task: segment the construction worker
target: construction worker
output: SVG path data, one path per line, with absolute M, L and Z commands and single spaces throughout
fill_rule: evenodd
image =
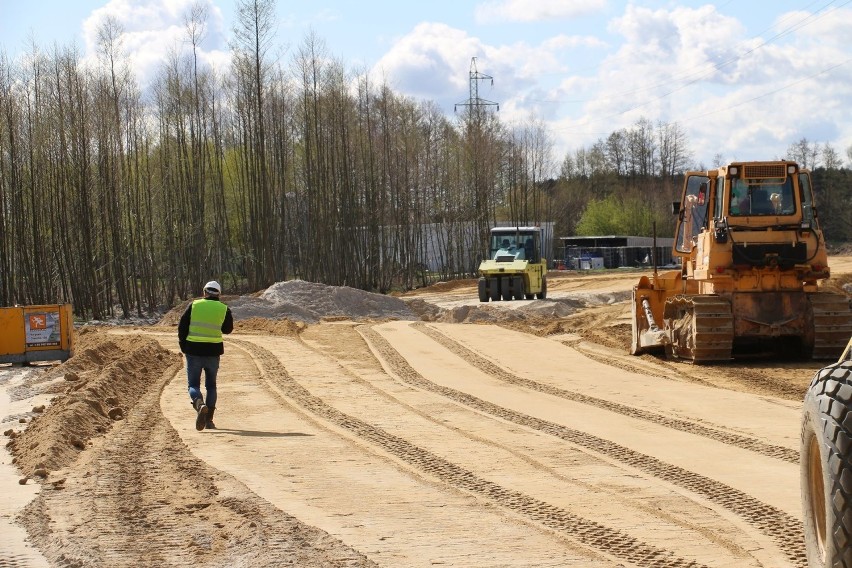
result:
M 222 335 L 231 333 L 233 329 L 233 318 L 230 309 L 220 301 L 221 287 L 217 281 L 210 281 L 203 287 L 204 297 L 193 301 L 182 315 L 178 327 L 179 348 L 186 358 L 188 389 L 192 405 L 196 412 L 196 429 L 200 431 L 206 428 L 215 428 L 213 420 L 217 399 L 216 383 L 220 357 L 224 352 Z M 200 388 L 200 384 L 202 369 L 205 375 L 206 404 Z

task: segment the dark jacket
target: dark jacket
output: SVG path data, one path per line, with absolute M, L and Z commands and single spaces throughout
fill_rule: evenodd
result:
M 188 341 L 187 339 L 189 331 L 192 303 L 190 303 L 181 317 L 178 327 L 178 336 L 181 353 L 198 356 L 217 356 L 224 354 L 224 347 L 222 342 L 212 343 L 207 343 Z M 221 328 L 222 334 L 230 334 L 233 330 L 233 317 L 230 308 L 228 308 L 223 322 Z M 204 296 L 208 300 L 220 301 L 219 298 L 211 296 Z

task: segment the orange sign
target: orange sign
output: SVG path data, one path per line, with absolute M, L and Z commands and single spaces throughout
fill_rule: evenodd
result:
M 43 314 L 34 314 L 29 316 L 29 328 L 32 330 L 42 330 L 47 328 L 47 317 Z

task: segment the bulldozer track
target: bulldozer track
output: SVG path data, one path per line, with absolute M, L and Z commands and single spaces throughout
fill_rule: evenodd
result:
M 808 294 L 808 300 L 811 306 L 813 315 L 814 338 L 813 359 L 836 359 L 842 351 L 852 333 L 852 313 L 850 313 L 850 302 L 846 297 L 839 294 L 823 292 L 819 293 Z
M 698 296 L 686 297 L 678 296 L 666 302 L 665 317 L 667 327 L 670 319 L 679 320 L 690 328 L 684 337 L 683 333 L 673 347 L 678 357 L 690 359 L 694 362 L 730 361 L 734 337 L 732 308 L 729 302 L 716 296 Z M 684 317 L 676 318 L 677 312 L 684 312 Z
M 669 328 L 688 327 L 689 331 L 676 334 L 677 344 L 670 348 L 671 352 L 681 358 L 690 359 L 696 363 L 719 361 L 730 361 L 734 338 L 733 319 L 730 303 L 725 299 L 715 296 L 699 296 L 688 297 L 678 296 L 667 301 L 665 319 Z M 808 294 L 813 317 L 813 359 L 837 359 L 852 333 L 852 314 L 849 301 L 844 295 L 821 292 Z
M 521 377 L 509 372 L 472 350 L 461 345 L 432 327 L 422 323 L 416 323 L 411 326 L 423 333 L 450 351 L 484 372 L 507 383 L 568 400 L 601 408 L 626 416 L 661 425 L 672 429 L 697 435 L 794 464 L 799 464 L 799 451 L 765 443 L 755 439 L 705 426 L 685 420 L 669 417 L 637 408 L 576 392 L 563 389 Z
M 561 439 L 586 449 L 603 455 L 658 479 L 688 490 L 733 513 L 771 539 L 788 558 L 794 566 L 806 568 L 807 564 L 803 549 L 804 535 L 800 520 L 745 493 L 730 486 L 630 449 L 608 440 L 561 425 L 511 410 L 459 391 L 433 383 L 422 376 L 374 329 L 365 326 L 358 329 L 400 380 L 418 388 L 433 392 L 480 411 Z
M 347 414 L 327 404 L 294 380 L 274 354 L 261 346 L 243 340 L 230 340 L 230 344 L 235 345 L 250 353 L 262 370 L 262 379 L 271 383 L 288 399 L 304 410 L 387 452 L 415 469 L 455 488 L 471 493 L 501 506 L 564 537 L 578 542 L 595 551 L 647 568 L 703 568 L 703 564 L 676 556 L 670 551 L 645 543 L 626 533 L 574 514 L 562 508 L 545 502 L 518 491 L 481 478 L 474 473 L 386 431 Z M 377 342 L 383 354 L 400 356 L 388 346 Z M 377 333 L 371 329 L 363 329 L 364 334 L 378 337 Z

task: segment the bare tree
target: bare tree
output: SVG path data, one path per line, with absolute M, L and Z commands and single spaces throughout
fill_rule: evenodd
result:
M 658 147 L 654 138 L 654 129 L 652 123 L 647 119 L 641 117 L 628 132 L 628 161 L 630 165 L 630 173 L 634 178 L 638 176 L 646 179 L 657 171 Z
M 798 141 L 790 145 L 787 150 L 787 158 L 792 160 L 798 163 L 800 167 L 812 169 L 817 167 L 818 163 L 817 161 L 820 153 L 820 149 L 817 143 L 810 143 L 805 136 Z
M 606 155 L 609 167 L 619 176 L 625 176 L 627 173 L 627 135 L 625 130 L 619 130 L 610 134 L 606 140 Z
M 237 21 L 234 27 L 234 42 L 232 52 L 234 63 L 234 76 L 241 133 L 243 171 L 239 178 L 244 187 L 248 216 L 242 227 L 245 265 L 250 287 L 257 288 L 268 285 L 275 281 L 277 269 L 274 260 L 274 239 L 273 204 L 268 164 L 265 107 L 270 69 L 269 55 L 275 31 L 275 0 L 242 0 L 237 3 Z
M 835 170 L 840 169 L 843 165 L 843 163 L 839 153 L 836 149 L 827 142 L 823 146 L 820 151 L 823 167 L 829 170 Z
M 86 69 L 75 50 L 34 53 L 20 64 L 0 58 L 0 297 L 7 302 L 73 300 L 77 311 L 89 317 L 109 317 L 117 304 L 122 315 L 150 311 L 197 292 L 199 282 L 214 275 L 228 280 L 233 289 L 255 290 L 288 276 L 381 291 L 427 283 L 426 262 L 447 278 L 473 273 L 483 252 L 489 228 L 499 221 L 526 225 L 556 219 L 559 232 L 571 234 L 591 201 L 643 206 L 626 216 L 636 228 L 661 211 L 668 184 L 674 187 L 689 157 L 686 137 L 677 125 L 642 120 L 565 156 L 555 181 L 550 134 L 535 118 L 510 131 L 496 113 L 473 105 L 451 122 L 434 103 L 410 100 L 364 74 L 356 76 L 330 57 L 318 37 L 310 33 L 285 69 L 273 58 L 274 3 L 244 0 L 239 5 L 231 69 L 219 80 L 202 62 L 201 49 L 208 20 L 203 4 L 193 4 L 184 19 L 186 41 L 164 60 L 149 98 L 142 98 L 124 60 L 119 23 L 107 18 L 99 31 L 100 66 Z M 827 145 L 821 149 L 821 160 L 831 172 L 840 161 Z M 844 178 L 837 172 L 834 199 L 845 199 Z
M 691 158 L 686 139 L 686 135 L 677 123 L 665 123 L 661 121 L 657 125 L 657 132 L 660 166 L 660 176 L 664 179 L 673 180 L 677 174 L 682 174 Z

